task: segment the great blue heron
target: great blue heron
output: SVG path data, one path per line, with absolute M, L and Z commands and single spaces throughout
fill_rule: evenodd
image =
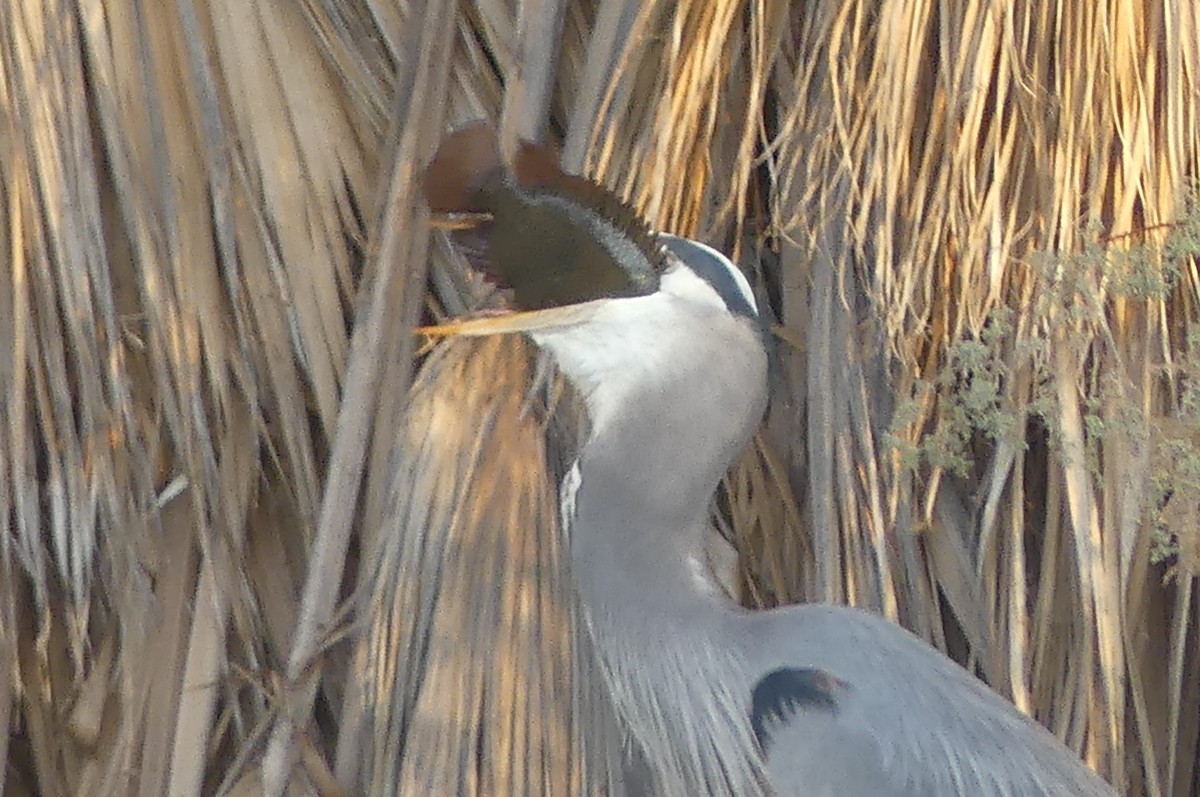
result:
M 654 236 L 614 199 L 579 178 L 563 175 L 545 152 L 525 146 L 512 170 L 502 169 L 491 129 L 476 125 L 447 138 L 426 175 L 427 194 L 434 211 L 468 211 L 489 214 L 487 268 L 512 289 L 519 312 L 460 321 L 426 330 L 438 334 L 481 335 L 523 332 L 551 356 L 585 401 L 592 425 L 563 495 L 569 527 L 570 565 L 615 706 L 655 775 L 655 794 L 749 794 L 931 797 L 1115 795 L 1114 791 L 1052 735 L 920 638 L 874 614 L 839 606 L 817 604 L 750 612 L 725 597 L 704 566 L 709 504 L 719 480 L 759 423 L 767 398 L 767 353 L 754 297 L 743 275 L 727 258 L 701 243 L 666 235 Z

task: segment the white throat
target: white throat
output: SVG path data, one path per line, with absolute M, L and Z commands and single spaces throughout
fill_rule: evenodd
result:
M 666 270 L 656 294 L 601 302 L 583 323 L 529 333 L 551 355 L 587 403 L 593 429 L 562 499 L 569 522 L 571 561 L 588 625 L 613 701 L 659 777 L 658 794 L 762 794 L 763 775 L 750 723 L 750 693 L 741 693 L 746 680 L 729 625 L 741 617 L 741 609 L 717 594 L 696 572 L 698 557 L 703 557 L 709 504 L 721 475 L 746 443 L 762 414 L 766 389 L 766 354 L 752 320 L 731 313 L 714 288 L 685 267 Z
M 731 316 L 718 292 L 688 268 L 675 264 L 662 274 L 659 292 L 650 295 L 609 300 L 599 304 L 586 320 L 571 326 L 528 332 L 532 340 L 553 355 L 556 362 L 587 403 L 593 434 L 597 434 L 643 393 L 666 381 L 674 382 L 694 371 L 696 357 L 717 358 L 763 355 L 761 351 L 745 352 L 737 350 L 749 344 L 749 337 L 733 341 L 741 324 L 749 331 L 749 321 Z M 706 344 L 705 339 L 719 335 L 723 338 Z M 734 269 L 743 286 L 746 279 Z

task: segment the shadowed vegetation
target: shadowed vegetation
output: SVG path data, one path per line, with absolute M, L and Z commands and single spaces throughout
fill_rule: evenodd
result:
M 554 480 L 565 471 L 578 430 L 572 402 L 519 339 L 418 351 L 412 325 L 496 301 L 441 233 L 431 233 L 416 179 L 446 130 L 476 118 L 497 119 L 510 155 L 519 138 L 559 142 L 567 168 L 602 179 L 659 228 L 700 238 L 735 254 L 777 318 L 778 374 L 764 428 L 725 482 L 714 512 L 740 557 L 728 581 L 751 605 L 822 599 L 870 607 L 917 631 L 1034 715 L 1132 796 L 1200 794 L 1200 599 L 1199 215 L 1189 198 L 1200 173 L 1200 18 L 1190 2 L 917 3 L 897 0 L 464 1 L 272 0 L 4 0 L 0 11 L 0 532 L 0 756 L 5 794 L 69 794 L 618 793 L 621 738 L 578 630 L 560 554 Z

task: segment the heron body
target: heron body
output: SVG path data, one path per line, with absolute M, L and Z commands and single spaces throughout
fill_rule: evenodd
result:
M 839 606 L 809 605 L 752 612 L 731 601 L 710 577 L 705 555 L 709 503 L 720 479 L 762 419 L 767 397 L 767 354 L 753 296 L 734 265 L 706 245 L 662 235 L 660 251 L 628 245 L 633 236 L 616 246 L 598 245 L 616 265 L 640 250 L 628 289 L 612 291 L 611 273 L 590 293 L 585 279 L 572 281 L 568 295 L 543 301 L 540 311 L 455 325 L 463 335 L 523 331 L 550 355 L 586 402 L 592 429 L 578 456 L 575 489 L 567 498 L 571 564 L 582 607 L 615 705 L 654 773 L 653 794 L 778 795 L 782 797 L 976 797 L 1088 797 L 1117 794 L 1050 733 L 918 637 L 873 614 Z M 529 185 L 491 169 L 488 197 L 472 196 L 494 215 L 495 235 L 539 237 L 510 201 L 544 208 L 575 200 L 561 184 Z M 568 224 L 590 212 L 582 202 L 555 217 Z M 537 271 L 525 262 L 506 271 L 534 280 Z M 642 267 L 649 261 L 658 272 L 648 281 Z M 566 263 L 577 278 L 585 263 Z

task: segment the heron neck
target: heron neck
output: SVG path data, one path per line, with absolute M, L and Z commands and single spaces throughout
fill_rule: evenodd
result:
M 705 551 L 709 506 L 721 476 L 746 444 L 763 413 L 765 401 L 765 359 L 749 327 L 733 326 L 728 334 L 744 336 L 747 352 L 734 356 L 708 337 L 700 336 L 691 347 L 675 341 L 670 359 L 652 349 L 647 362 L 634 363 L 616 378 L 602 378 L 577 364 L 582 358 L 568 356 L 578 344 L 569 338 L 550 339 L 545 343 L 577 367 L 565 369 L 585 398 L 594 427 L 578 458 L 579 488 L 575 494 L 571 538 L 572 561 L 585 601 L 595 609 L 643 616 L 650 608 L 666 623 L 674 622 L 673 613 L 698 613 L 719 619 L 731 604 L 707 576 Z M 663 335 L 680 335 L 688 319 L 683 319 Z M 610 345 L 594 356 L 602 359 L 610 349 L 622 351 Z
M 730 644 L 744 611 L 729 599 L 705 575 L 703 553 L 709 500 L 720 476 L 715 467 L 706 473 L 672 460 L 658 428 L 602 428 L 582 450 L 570 542 L 572 565 L 588 625 L 612 699 L 659 778 L 654 794 L 762 795 L 762 773 L 749 721 L 746 663 L 738 646 Z
M 595 610 L 639 617 L 642 624 L 658 617 L 666 625 L 690 616 L 693 632 L 706 631 L 704 619 L 719 621 L 734 605 L 711 578 L 706 555 L 706 536 L 711 533 L 707 509 L 725 467 L 743 441 L 718 441 L 694 428 L 674 428 L 680 423 L 667 418 L 655 423 L 643 418 L 631 418 L 600 428 L 583 448 L 578 462 L 580 486 L 574 497 L 574 519 L 571 525 L 571 557 L 584 601 Z M 691 445 L 686 463 L 678 461 L 678 443 L 687 439 Z M 720 451 L 703 451 L 705 444 Z

